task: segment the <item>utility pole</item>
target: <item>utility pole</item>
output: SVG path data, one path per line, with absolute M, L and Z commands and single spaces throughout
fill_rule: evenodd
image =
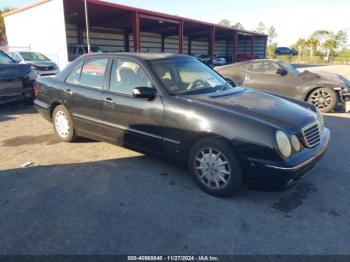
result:
M 88 49 L 88 53 L 90 53 L 91 48 L 90 43 L 90 38 L 89 25 L 88 8 L 87 4 L 87 0 L 84 0 L 85 15 L 86 27 L 87 44 Z

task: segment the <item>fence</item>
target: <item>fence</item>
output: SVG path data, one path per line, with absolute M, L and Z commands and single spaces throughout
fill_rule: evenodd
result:
M 5 52 L 8 51 L 31 51 L 31 46 L 0 46 L 0 50 Z

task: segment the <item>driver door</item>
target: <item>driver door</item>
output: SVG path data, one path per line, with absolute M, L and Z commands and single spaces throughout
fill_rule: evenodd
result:
M 268 61 L 264 60 L 260 61 L 255 61 L 251 62 L 247 70 L 247 75 L 244 86 L 255 88 L 269 92 L 276 93 L 288 96 L 292 96 L 295 92 L 295 83 L 292 78 L 295 77 L 289 74 L 285 75 L 281 75 L 277 73 L 277 69 L 283 69 L 278 63 L 274 61 Z
M 102 118 L 104 135 L 118 144 L 127 147 L 144 151 L 152 151 L 158 153 L 163 150 L 163 121 L 164 107 L 162 99 L 158 94 L 153 100 L 142 98 L 135 98 L 133 95 L 133 89 L 136 87 L 155 87 L 146 70 L 137 61 L 130 59 L 123 58 L 115 58 L 111 67 L 109 86 L 108 90 L 104 91 L 102 96 L 103 100 L 103 109 Z

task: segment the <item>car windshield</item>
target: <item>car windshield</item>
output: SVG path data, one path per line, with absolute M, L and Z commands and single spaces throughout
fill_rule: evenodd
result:
M 229 83 L 214 71 L 202 63 L 195 59 L 165 59 L 163 60 L 156 60 L 151 62 L 153 69 L 163 84 L 171 94 L 175 95 L 188 94 L 197 94 L 208 93 L 234 88 Z
M 15 61 L 5 54 L 4 53 L 0 51 L 0 64 L 15 64 Z
M 301 74 L 300 71 L 290 64 L 282 61 L 281 60 L 280 64 L 284 69 L 288 71 L 288 73 L 292 74 L 296 76 L 300 75 Z
M 42 54 L 34 52 L 20 52 L 20 54 L 26 62 L 27 61 L 50 61 L 47 57 Z

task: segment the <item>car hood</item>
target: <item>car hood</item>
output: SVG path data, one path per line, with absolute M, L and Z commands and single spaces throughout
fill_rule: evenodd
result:
M 235 91 L 224 92 L 219 95 L 218 93 L 214 93 L 203 95 L 192 95 L 191 97 L 192 101 L 196 101 L 198 103 L 203 103 L 221 110 L 226 110 L 243 115 L 254 118 L 261 121 L 266 122 L 282 129 L 295 130 L 299 130 L 312 122 L 316 121 L 316 114 L 309 107 L 305 106 L 305 107 L 276 96 L 263 92 L 241 87 L 237 87 Z
M 311 72 L 307 70 L 300 75 L 300 76 L 306 80 L 307 79 L 312 79 L 332 83 L 335 85 L 340 85 L 337 87 L 342 87 L 347 86 L 345 87 L 350 88 L 350 81 L 344 77 L 340 75 L 332 73 L 326 72 Z
M 26 64 L 0 64 L 0 80 L 4 80 L 15 79 L 21 78 L 26 76 L 30 70 L 31 66 Z
M 54 62 L 50 61 L 30 61 L 29 63 L 36 67 L 49 67 L 56 66 L 56 64 Z

